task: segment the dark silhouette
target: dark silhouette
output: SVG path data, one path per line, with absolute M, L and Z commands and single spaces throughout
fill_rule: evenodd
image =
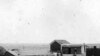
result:
M 87 48 L 86 51 L 86 56 L 100 56 L 100 48 L 98 48 L 95 46 L 92 48 Z
M 50 51 L 53 52 L 61 52 L 61 44 L 69 44 L 69 42 L 65 40 L 53 40 L 55 41 L 51 42 L 50 47 Z
M 4 48 L 1 46 L 0 47 L 0 56 L 16 56 L 14 55 L 9 52 Z

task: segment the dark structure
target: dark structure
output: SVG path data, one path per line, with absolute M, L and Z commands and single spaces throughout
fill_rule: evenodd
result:
M 100 48 L 96 48 L 96 46 L 93 47 L 95 48 L 87 48 L 86 51 L 86 56 L 100 56 Z
M 6 53 L 6 49 L 4 47 L 0 46 L 0 56 L 2 56 Z
M 62 46 L 62 54 L 67 55 L 69 54 L 75 56 L 78 54 L 82 55 L 83 54 L 85 53 L 84 49 L 84 45 L 82 44 L 66 44 L 68 45 L 64 44 Z
M 16 56 L 10 53 L 10 52 L 6 51 L 6 53 L 2 56 Z
M 51 42 L 50 47 L 50 51 L 53 52 L 60 53 L 61 49 L 61 45 L 64 44 L 71 44 L 67 41 L 65 40 L 53 40 L 55 41 Z
M 0 46 L 0 56 L 16 56 L 7 51 L 4 47 Z

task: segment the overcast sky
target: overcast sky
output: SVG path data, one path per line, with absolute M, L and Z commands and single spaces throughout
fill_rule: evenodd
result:
M 100 0 L 0 0 L 0 43 L 49 43 L 55 39 L 64 39 L 72 43 L 100 43 Z

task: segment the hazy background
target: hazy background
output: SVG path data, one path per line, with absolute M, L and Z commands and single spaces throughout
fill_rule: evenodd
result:
M 63 39 L 67 40 L 72 43 L 100 43 L 100 0 L 0 0 L 0 43 L 49 43 L 55 39 Z

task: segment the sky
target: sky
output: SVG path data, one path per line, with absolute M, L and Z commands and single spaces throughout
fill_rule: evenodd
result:
M 56 39 L 63 39 L 68 41 L 72 43 L 100 43 L 100 0 L 0 0 L 0 43 L 49 43 Z

